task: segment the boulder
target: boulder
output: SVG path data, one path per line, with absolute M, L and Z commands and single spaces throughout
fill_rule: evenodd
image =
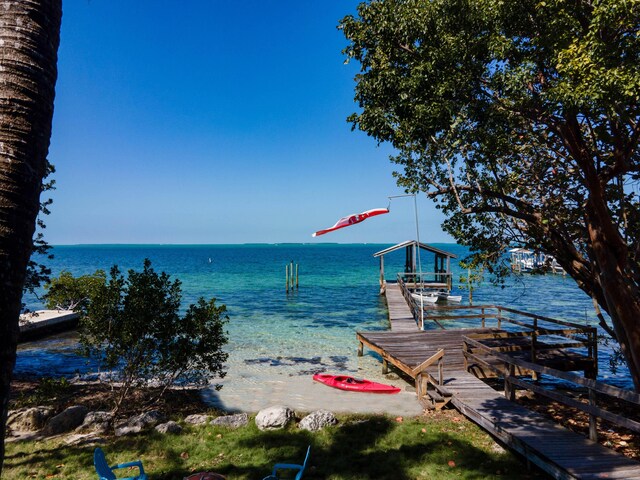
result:
M 8 415 L 7 423 L 7 427 L 13 431 L 28 432 L 38 431 L 44 427 L 48 419 L 52 416 L 54 412 L 53 408 L 44 406 L 36 406 L 38 407 L 33 407 L 10 411 Z
M 294 419 L 294 412 L 287 407 L 281 406 L 276 406 L 261 410 L 256 416 L 255 422 L 258 429 L 263 430 L 281 429 L 285 427 L 288 423 Z
M 76 405 L 67 408 L 57 415 L 50 418 L 45 425 L 43 432 L 47 435 L 55 435 L 73 430 L 82 424 L 88 412 L 88 407 L 80 405 Z
M 72 446 L 92 446 L 104 444 L 106 443 L 105 438 L 100 437 L 97 433 L 94 432 L 90 433 L 76 433 L 69 436 L 65 438 L 65 444 Z
M 161 433 L 166 434 L 178 434 L 182 432 L 182 428 L 179 424 L 174 421 L 169 421 L 165 423 L 159 424 L 155 427 L 155 430 Z
M 299 428 L 302 429 L 312 431 L 317 431 L 323 429 L 324 427 L 334 425 L 338 422 L 335 416 L 332 412 L 325 410 L 319 410 L 309 414 L 302 419 L 299 424 Z
M 194 425 L 201 425 L 205 424 L 208 420 L 209 416 L 204 414 L 191 414 L 184 419 L 185 423 L 193 424 Z
M 245 413 L 240 413 L 240 414 L 221 416 L 214 419 L 210 422 L 211 425 L 218 426 L 222 426 L 235 429 L 241 427 L 248 425 L 248 415 Z
M 163 415 L 158 410 L 154 410 L 131 417 L 115 426 L 115 435 L 120 436 L 138 433 L 145 429 L 153 427 L 162 422 L 164 419 Z
M 93 432 L 106 433 L 110 428 L 114 417 L 113 413 L 104 411 L 93 411 L 95 412 L 90 412 L 86 415 L 82 424 L 76 430 L 79 432 Z

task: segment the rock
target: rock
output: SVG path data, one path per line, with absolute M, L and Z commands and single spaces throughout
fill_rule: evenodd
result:
M 43 431 L 47 435 L 54 435 L 70 431 L 74 429 L 83 423 L 84 419 L 88 413 L 88 407 L 80 405 L 76 405 L 67 408 L 57 415 L 49 419 L 46 424 Z
M 187 423 L 195 425 L 201 425 L 205 424 L 208 420 L 209 416 L 204 414 L 193 414 L 188 416 L 184 419 L 185 423 Z
M 234 429 L 248 425 L 248 416 L 245 412 L 240 414 L 221 416 L 214 419 L 209 423 L 212 425 L 219 426 L 223 426 Z
M 14 431 L 27 432 L 38 431 L 44 427 L 48 419 L 52 416 L 54 412 L 53 408 L 44 406 L 39 406 L 37 407 L 33 407 L 10 411 L 8 415 L 7 423 L 7 427 Z
M 106 433 L 110 429 L 114 416 L 112 412 L 98 411 L 90 412 L 86 415 L 82 424 L 76 430 L 80 432 L 95 432 Z
M 174 421 L 170 421 L 165 423 L 159 424 L 155 427 L 155 430 L 161 433 L 166 434 L 178 434 L 182 432 L 182 428 L 179 424 Z
M 89 433 L 73 434 L 69 436 L 65 439 L 65 444 L 72 446 L 91 446 L 98 445 L 106 443 L 105 438 L 100 437 L 96 432 Z
M 115 426 L 115 435 L 120 436 L 138 433 L 145 429 L 153 427 L 160 423 L 164 419 L 162 414 L 157 409 L 134 416 L 123 422 L 121 422 Z
M 121 436 L 129 435 L 139 433 L 144 429 L 138 425 L 131 426 L 125 423 L 114 427 L 114 436 Z
M 327 426 L 335 425 L 338 421 L 334 414 L 332 412 L 325 410 L 319 410 L 314 412 L 313 412 L 306 416 L 300 421 L 299 428 L 306 430 L 313 431 L 317 431 L 322 429 Z
M 262 410 L 256 415 L 255 422 L 257 427 L 261 430 L 282 429 L 294 418 L 294 412 L 289 408 L 281 406 L 275 406 Z

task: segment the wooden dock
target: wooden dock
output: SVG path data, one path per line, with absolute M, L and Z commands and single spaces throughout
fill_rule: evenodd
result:
M 419 399 L 431 400 L 437 409 L 450 402 L 462 413 L 511 448 L 555 478 L 566 479 L 640 479 L 640 463 L 626 457 L 597 443 L 558 425 L 544 416 L 515 403 L 488 385 L 470 371 L 482 375 L 497 368 L 504 369 L 505 351 L 521 355 L 530 343 L 523 342 L 519 336 L 505 335 L 503 329 L 485 326 L 485 311 L 482 312 L 482 327 L 477 328 L 421 331 L 398 284 L 387 284 L 386 289 L 391 332 L 357 332 L 360 355 L 365 346 L 379 354 L 383 362 L 383 371 L 387 370 L 390 364 L 414 380 Z M 479 340 L 467 340 L 475 336 L 484 340 L 494 348 L 502 352 L 494 365 L 487 356 L 475 363 L 469 361 L 469 341 L 480 346 Z M 540 346 L 535 332 L 531 345 Z M 510 375 L 522 374 L 512 366 Z M 554 349 L 547 349 L 547 357 L 553 357 Z M 537 352 L 533 350 L 528 355 L 538 358 Z M 506 343 L 499 345 L 503 338 Z
M 79 315 L 73 311 L 63 310 L 42 310 L 24 314 L 20 316 L 19 326 L 20 330 L 19 342 L 24 342 L 38 339 L 56 333 L 75 328 L 78 324 L 79 319 Z
M 386 282 L 386 298 L 389 314 L 390 328 L 392 332 L 417 332 L 419 329 L 412 313 L 397 283 L 390 283 Z
M 640 463 L 571 431 L 557 424 L 546 417 L 508 400 L 501 394 L 468 372 L 459 371 L 449 373 L 444 383 L 447 390 L 452 393 L 451 403 L 463 414 L 493 435 L 503 443 L 519 453 L 555 478 L 568 479 L 640 479 Z

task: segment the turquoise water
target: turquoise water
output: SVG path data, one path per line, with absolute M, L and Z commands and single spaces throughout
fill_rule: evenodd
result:
M 215 298 L 228 307 L 229 363 L 233 374 L 258 378 L 262 375 L 305 375 L 321 371 L 343 371 L 364 374 L 379 370 L 379 360 L 370 352 L 362 360 L 356 357 L 355 330 L 386 330 L 388 325 L 384 299 L 378 295 L 379 264 L 372 254 L 391 245 L 283 244 L 279 245 L 115 245 L 59 246 L 54 248 L 55 259 L 48 262 L 55 276 L 65 269 L 76 275 L 91 273 L 98 269 L 107 270 L 116 263 L 122 270 L 141 269 L 144 258 L 149 258 L 157 271 L 165 271 L 182 282 L 184 307 L 196 301 L 198 297 Z M 504 289 L 485 282 L 474 294 L 474 304 L 493 303 L 579 323 L 597 324 L 590 299 L 577 288 L 571 279 L 556 275 L 528 276 L 512 279 Z M 89 369 L 84 359 L 74 354 L 76 335 L 68 333 L 53 338 L 20 346 L 16 370 L 19 374 L 42 375 L 69 375 Z M 624 369 L 614 376 L 608 371 L 608 350 L 600 349 L 600 376 L 608 382 L 624 386 L 631 385 Z M 291 260 L 299 264 L 300 288 L 293 293 L 285 293 L 285 267 Z M 403 269 L 404 250 L 385 257 L 385 270 L 389 280 Z M 454 244 L 435 244 L 440 248 L 464 257 L 465 249 Z M 24 299 L 31 310 L 44 307 L 34 296 Z M 423 271 L 433 271 L 433 260 L 423 254 Z M 455 287 L 459 282 L 460 270 L 455 259 L 452 264 Z M 462 290 L 464 302 L 468 294 Z

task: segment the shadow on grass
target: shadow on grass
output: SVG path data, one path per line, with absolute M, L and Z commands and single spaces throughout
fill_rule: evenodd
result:
M 324 445 L 322 439 L 307 432 L 260 432 L 245 441 L 243 447 L 251 449 L 266 449 L 270 454 L 272 462 L 299 463 L 303 461 L 307 446 L 312 445 L 308 469 L 304 476 L 305 479 L 319 479 L 336 478 L 370 480 L 412 480 L 418 478 L 438 478 L 438 472 L 469 479 L 484 479 L 498 476 L 508 470 L 513 470 L 523 466 L 512 457 L 498 459 L 468 442 L 447 434 L 433 432 L 422 439 L 418 437 L 408 438 L 397 447 L 386 447 L 383 438 L 394 429 L 394 421 L 385 417 L 380 417 L 361 422 L 354 422 L 336 427 L 336 431 Z M 263 478 L 270 471 L 229 466 L 223 473 L 232 478 Z M 511 478 L 528 478 L 521 467 L 520 472 Z M 454 465 L 448 465 L 454 455 Z M 453 468 L 459 469 L 454 473 Z
M 260 432 L 252 421 L 247 427 L 232 432 L 219 427 L 187 428 L 181 435 L 165 436 L 152 432 L 144 436 L 113 438 L 104 447 L 109 464 L 142 459 L 150 480 L 181 480 L 194 471 L 213 471 L 223 474 L 229 479 L 262 479 L 270 473 L 275 463 L 302 463 L 308 444 L 311 450 L 308 468 L 304 476 L 305 480 L 323 479 L 396 480 L 443 478 L 483 479 L 490 478 L 530 478 L 524 473 L 525 467 L 512 456 L 489 453 L 473 444 L 473 438 L 456 432 L 450 433 L 427 422 L 407 421 L 400 428 L 395 420 L 385 417 L 349 418 L 338 425 L 316 433 L 301 430 L 294 426 L 281 430 Z M 40 474 L 59 474 L 55 478 L 95 478 L 92 456 L 93 446 L 71 447 L 52 444 L 33 444 L 28 450 L 12 452 L 7 458 L 7 465 L 14 469 L 38 465 Z M 68 469 L 58 467 L 66 463 Z M 531 477 L 544 478 L 534 473 Z

